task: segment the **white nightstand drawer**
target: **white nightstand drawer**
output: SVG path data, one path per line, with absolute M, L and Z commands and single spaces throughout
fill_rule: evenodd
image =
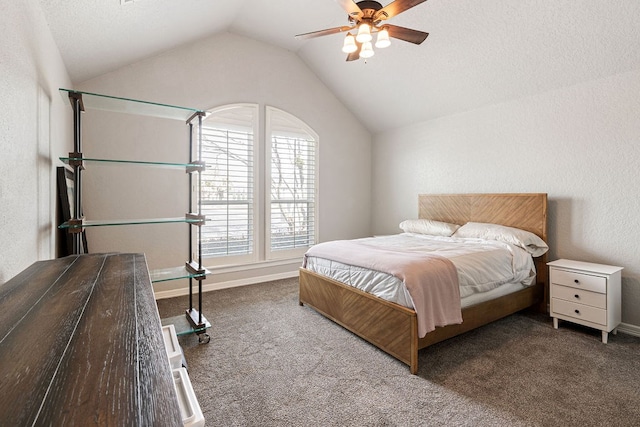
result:
M 607 321 L 606 315 L 607 311 L 599 308 L 589 306 L 555 298 L 552 298 L 552 317 L 554 313 L 602 325 L 606 325 Z
M 550 275 L 551 283 L 597 292 L 605 294 L 606 292 L 607 281 L 606 277 L 579 273 L 572 271 L 568 271 L 557 269 L 551 269 Z
M 606 294 L 587 291 L 571 287 L 567 287 L 558 285 L 553 285 L 551 288 L 551 297 L 586 305 L 603 309 L 607 309 L 606 302 Z

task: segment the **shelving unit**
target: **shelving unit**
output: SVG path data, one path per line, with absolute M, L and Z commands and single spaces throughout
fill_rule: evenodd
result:
M 74 114 L 74 151 L 59 159 L 73 168 L 75 193 L 72 219 L 58 226 L 72 234 L 73 254 L 80 254 L 82 245 L 81 239 L 82 231 L 88 227 L 111 226 L 169 223 L 186 223 L 197 229 L 189 233 L 188 261 L 182 266 L 150 271 L 152 283 L 183 279 L 189 279 L 189 306 L 184 315 L 162 320 L 162 325 L 174 324 L 178 335 L 197 333 L 201 343 L 209 342 L 210 337 L 205 331 L 212 326 L 202 313 L 202 281 L 211 273 L 202 266 L 201 227 L 206 219 L 202 213 L 201 202 L 201 172 L 205 170 L 205 165 L 202 161 L 202 121 L 205 115 L 204 111 L 196 109 L 60 88 L 60 92 L 63 97 L 68 97 Z M 189 203 L 188 210 L 184 217 L 117 220 L 88 220 L 77 213 L 82 213 L 82 171 L 90 164 L 111 165 L 124 165 L 161 168 L 182 169 L 189 174 Z M 122 159 L 84 158 L 82 148 L 81 113 L 86 109 L 100 110 L 184 121 L 189 127 L 189 163 L 157 162 Z M 196 197 L 190 189 L 197 185 Z M 197 309 L 194 303 L 194 293 L 197 298 Z M 194 282 L 198 282 L 196 292 Z

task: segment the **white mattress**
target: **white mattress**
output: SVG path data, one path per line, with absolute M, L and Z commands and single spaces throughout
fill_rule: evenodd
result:
M 366 238 L 367 243 L 399 249 L 406 248 L 414 252 L 419 251 L 447 257 L 454 265 L 458 273 L 462 308 L 466 307 L 520 290 L 534 283 L 535 277 L 535 266 L 532 258 L 527 252 L 515 246 L 501 242 L 478 239 L 468 239 L 407 233 L 397 235 Z M 414 308 L 412 300 L 403 282 L 395 276 L 322 258 L 308 256 L 306 260 L 306 268 L 317 273 L 372 294 L 381 298 L 409 308 Z

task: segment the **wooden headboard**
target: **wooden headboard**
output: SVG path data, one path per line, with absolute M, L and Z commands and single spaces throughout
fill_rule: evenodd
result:
M 419 194 L 419 218 L 430 219 L 463 225 L 467 222 L 478 222 L 498 224 L 522 229 L 534 233 L 547 242 L 547 193 L 519 193 L 515 194 Z
M 419 218 L 429 219 L 462 225 L 469 222 L 493 223 L 521 229 L 534 233 L 547 242 L 547 193 L 506 193 L 503 194 L 419 194 Z M 537 272 L 537 282 L 545 284 L 545 311 L 548 299 L 547 260 L 547 254 L 534 259 Z

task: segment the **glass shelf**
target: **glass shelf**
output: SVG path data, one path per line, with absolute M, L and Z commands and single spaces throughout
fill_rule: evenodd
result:
M 93 109 L 133 114 L 186 121 L 195 115 L 206 113 L 202 110 L 191 108 L 131 99 L 104 95 L 93 93 L 60 88 L 59 90 L 64 99 L 68 99 L 68 94 L 73 93 L 82 94 L 82 103 L 85 109 Z
M 128 164 L 145 166 L 165 168 L 186 169 L 187 172 L 198 171 L 203 171 L 205 168 L 205 164 L 196 162 L 188 163 L 153 162 L 149 161 L 123 160 L 109 159 L 86 158 L 74 157 L 60 157 L 59 159 L 66 164 L 70 164 L 72 162 L 83 162 L 107 165 Z
M 178 267 L 152 270 L 150 273 L 152 283 L 156 283 L 174 280 L 193 278 L 197 279 L 206 277 L 210 272 L 205 269 L 203 273 L 193 273 L 188 270 L 184 267 Z
M 134 225 L 147 224 L 170 223 L 185 223 L 194 224 L 201 223 L 202 220 L 194 218 L 179 217 L 177 218 L 165 218 L 143 219 L 115 220 L 84 220 L 80 223 L 76 224 L 69 224 L 69 222 L 65 222 L 57 227 L 61 229 L 69 229 L 89 227 L 108 226 Z
M 202 318 L 203 322 L 203 326 L 197 328 L 193 326 L 187 317 L 187 314 L 161 319 L 161 324 L 164 326 L 171 324 L 173 324 L 176 331 L 176 335 L 180 336 L 189 334 L 194 333 L 200 333 L 206 331 L 206 329 L 211 327 L 211 323 L 203 316 Z

